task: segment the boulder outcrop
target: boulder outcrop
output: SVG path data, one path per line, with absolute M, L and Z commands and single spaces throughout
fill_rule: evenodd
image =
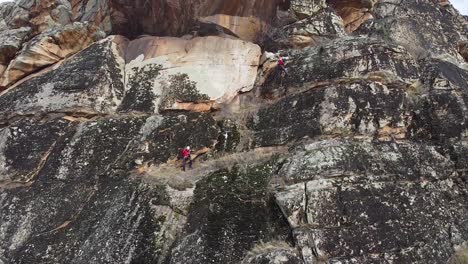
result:
M 250 91 L 254 86 L 261 53 L 260 47 L 254 44 L 240 40 L 210 36 L 212 37 L 197 37 L 189 40 L 165 37 L 145 37 L 129 42 L 125 50 L 125 54 L 128 96 L 135 97 L 135 90 L 141 90 L 141 80 L 133 83 L 134 75 L 139 76 L 142 69 L 155 68 L 158 72 L 149 77 L 156 81 L 149 88 L 154 95 L 154 99 L 145 111 L 152 109 L 161 110 L 184 108 L 183 103 L 209 103 L 213 101 L 219 103 L 228 101 L 236 96 L 240 92 Z M 147 100 L 151 97 L 143 93 L 144 98 L 140 98 Z
M 87 24 L 75 23 L 54 30 L 46 31 L 38 35 L 25 45 L 16 57 L 10 61 L 7 67 L 0 78 L 0 89 L 5 89 L 24 77 L 39 70 L 56 63 L 71 55 L 72 55 L 84 49 L 91 44 L 103 37 L 100 31 L 96 28 Z M 15 43 L 19 46 L 20 40 Z M 25 33 L 19 32 L 19 36 Z M 4 44 L 9 45 L 8 42 Z

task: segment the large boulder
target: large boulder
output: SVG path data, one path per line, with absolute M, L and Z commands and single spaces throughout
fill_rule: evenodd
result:
M 94 42 L 104 37 L 101 31 L 97 28 L 87 24 L 75 23 L 69 25 L 48 31 L 36 36 L 29 42 L 23 48 L 16 57 L 10 62 L 0 78 L 0 89 L 5 89 L 24 77 L 30 74 L 60 61 L 67 57 L 76 53 L 82 50 Z M 18 39 L 17 46 L 20 46 Z M 19 33 L 18 37 L 22 36 Z
M 182 109 L 204 112 L 209 111 L 221 103 L 229 101 L 239 93 L 251 90 L 255 82 L 261 49 L 257 45 L 239 40 L 216 37 L 201 37 L 188 40 L 173 38 L 145 37 L 130 42 L 122 36 L 114 36 L 93 44 L 81 52 L 52 67 L 48 68 L 21 82 L 5 92 L 0 101 L 0 112 L 5 116 L 53 111 L 67 112 L 76 111 L 89 114 L 97 114 L 120 112 L 132 112 L 157 113 L 161 111 Z M 59 59 L 63 52 L 74 51 L 74 45 L 68 50 L 65 44 L 59 49 L 53 49 L 53 57 L 44 56 L 42 61 L 31 58 L 30 62 L 47 64 Z M 28 57 L 21 55 L 10 63 L 10 67 L 5 74 L 13 72 L 13 65 L 21 65 L 28 69 L 26 63 L 20 64 L 19 59 Z M 37 63 L 30 67 L 39 67 Z M 38 49 L 31 49 L 32 53 Z M 27 55 L 29 50 L 25 49 Z
M 136 100 L 148 102 L 146 107 L 140 108 L 140 111 L 153 111 L 169 109 L 183 109 L 191 106 L 183 103 L 203 103 L 211 105 L 211 101 L 218 103 L 226 102 L 236 96 L 238 92 L 251 90 L 254 86 L 261 53 L 260 47 L 254 44 L 240 40 L 217 37 L 199 37 L 188 40 L 175 38 L 153 37 L 145 37 L 129 42 L 125 50 L 127 89 L 126 98 L 130 97 Z M 134 82 L 134 78 L 141 76 L 141 72 L 148 72 L 153 68 L 154 73 L 146 76 L 155 81 L 147 87 L 143 87 L 143 80 Z M 125 110 L 132 106 L 124 105 Z

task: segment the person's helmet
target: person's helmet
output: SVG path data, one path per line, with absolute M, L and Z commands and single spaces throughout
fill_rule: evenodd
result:
M 190 150 L 190 146 L 187 146 L 187 149 Z

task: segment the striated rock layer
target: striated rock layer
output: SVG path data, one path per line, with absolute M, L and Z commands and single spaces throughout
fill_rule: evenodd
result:
M 217 263 L 238 264 L 393 263 L 464 263 L 468 250 L 468 102 L 467 21 L 447 1 L 431 0 L 331 1 L 311 0 L 271 1 L 203 1 L 47 0 L 41 1 L 24 0 L 0 5 L 0 244 L 0 263 Z M 192 148 L 193 170 L 181 171 L 180 150 L 188 145 Z M 283 74 L 276 66 L 279 55 L 285 57 L 287 73 Z

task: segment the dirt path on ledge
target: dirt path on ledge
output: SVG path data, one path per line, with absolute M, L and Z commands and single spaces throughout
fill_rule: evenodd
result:
M 184 172 L 181 168 L 181 161 L 175 160 L 170 161 L 167 163 L 156 166 L 151 166 L 134 173 L 132 177 L 143 179 L 146 183 L 162 185 L 166 184 L 173 188 L 181 191 L 187 189 L 195 187 L 196 182 L 212 173 L 221 169 L 230 169 L 235 165 L 262 163 L 267 161 L 276 154 L 282 154 L 287 153 L 287 147 L 282 146 L 280 147 L 272 147 L 258 148 L 252 151 L 229 154 L 203 161 L 199 159 L 195 160 L 193 164 L 193 169 L 188 169 Z

